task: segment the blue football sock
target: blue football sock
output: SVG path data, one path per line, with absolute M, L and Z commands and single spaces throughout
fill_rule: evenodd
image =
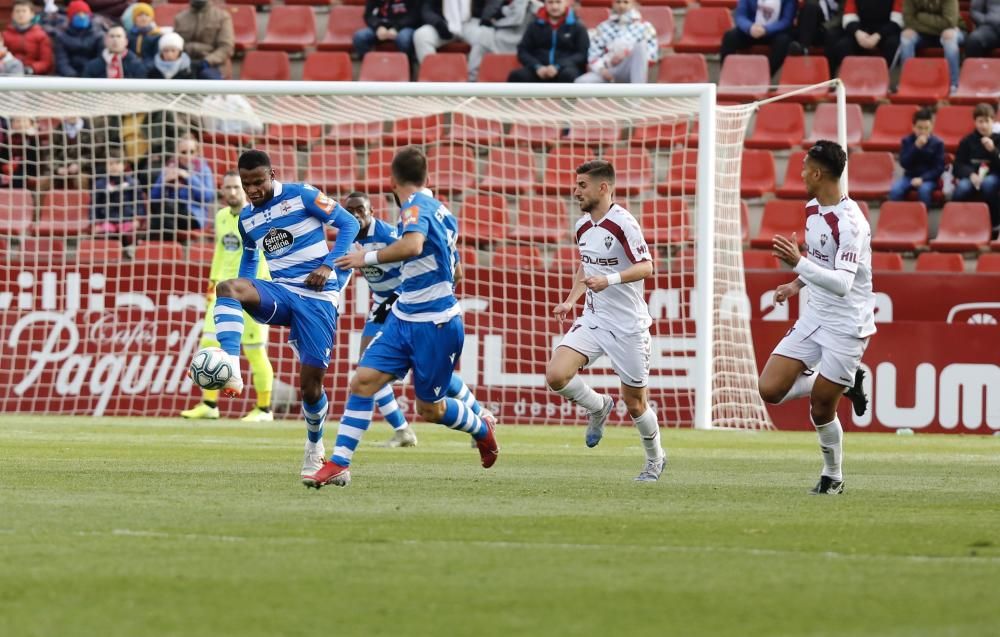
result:
M 331 457 L 332 461 L 342 466 L 349 466 L 353 455 L 360 441 L 370 424 L 374 405 L 374 399 L 370 397 L 363 397 L 351 394 L 348 399 L 343 416 L 339 424 L 334 451 Z
M 374 395 L 374 399 L 381 413 L 387 422 L 391 425 L 394 430 L 399 430 L 407 427 L 408 425 L 406 418 L 395 397 L 391 384 L 387 384 Z
M 482 408 L 469 388 L 457 373 L 453 373 L 446 393 L 448 397 L 456 398 L 464 403 L 467 407 L 471 409 L 475 415 L 479 416 L 482 410 Z
M 488 431 L 487 427 L 477 415 L 462 402 L 451 398 L 445 398 L 445 412 L 441 423 L 449 428 L 464 431 L 471 434 L 475 439 L 482 439 L 487 435 Z
M 244 329 L 244 319 L 243 310 L 240 302 L 235 299 L 227 297 L 219 297 L 216 301 L 213 314 L 216 330 L 216 337 L 222 349 L 231 356 L 240 356 L 240 344 Z
M 310 443 L 317 443 L 322 440 L 324 425 L 328 410 L 328 401 L 325 391 L 316 403 L 311 404 L 305 401 L 302 402 L 303 414 L 307 428 L 307 437 Z

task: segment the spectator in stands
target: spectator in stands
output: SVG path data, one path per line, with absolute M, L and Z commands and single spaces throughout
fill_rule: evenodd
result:
M 656 31 L 652 24 L 643 20 L 634 0 L 613 0 L 609 19 L 600 23 L 592 33 L 588 56 L 589 71 L 576 79 L 578 83 L 599 83 L 606 82 L 629 83 L 647 83 L 649 64 L 657 61 L 659 48 Z
M 420 9 L 422 25 L 414 31 L 413 38 L 414 53 L 418 63 L 423 61 L 425 57 L 451 41 L 458 39 L 469 41 L 465 38 L 464 28 L 473 21 L 472 4 L 471 0 L 456 0 L 445 3 L 441 0 L 424 0 L 421 4 Z
M 841 31 L 836 39 L 829 39 L 827 45 L 827 56 L 830 62 L 831 74 L 835 76 L 844 57 L 852 55 L 880 54 L 891 67 L 899 46 L 900 34 L 903 25 L 902 8 L 902 0 L 845 0 Z
M 206 227 L 208 207 L 215 200 L 216 192 L 214 176 L 207 162 L 199 156 L 198 143 L 191 134 L 186 134 L 177 142 L 177 156 L 169 160 L 150 191 L 151 205 L 150 230 L 155 235 L 161 235 L 167 240 L 174 238 L 177 231 L 198 230 Z
M 922 108 L 913 115 L 913 132 L 902 139 L 899 160 L 905 174 L 896 180 L 890 190 L 888 198 L 892 201 L 904 201 L 911 190 L 916 190 L 921 200 L 929 210 L 932 204 L 932 194 L 937 187 L 945 166 L 945 152 L 943 140 L 933 135 L 933 112 L 927 108 Z
M 956 201 L 968 201 L 972 200 L 985 201 L 989 206 L 994 239 L 1000 231 L 1000 151 L 1000 134 L 993 132 L 995 109 L 988 103 L 979 103 L 973 110 L 975 129 L 960 141 L 953 163 L 952 172 L 956 183 L 952 198 Z
M 175 16 L 174 31 L 184 39 L 186 52 L 193 62 L 205 61 L 212 70 L 212 79 L 222 79 L 224 71 L 230 62 L 235 49 L 235 38 L 231 16 L 229 12 L 204 0 L 190 0 L 188 9 Z
M 768 56 L 770 71 L 773 76 L 780 69 L 788 52 L 793 39 L 793 26 L 797 8 L 797 0 L 739 0 L 734 15 L 736 26 L 723 35 L 720 55 L 723 61 L 730 54 L 745 50 L 755 45 L 768 45 L 770 49 Z
M 840 26 L 842 18 L 840 10 L 840 0 L 807 0 L 798 7 L 795 35 L 797 39 L 789 45 L 789 54 L 796 55 L 801 54 L 808 55 L 811 47 L 822 47 L 830 40 L 839 37 Z
M 128 40 L 129 50 L 143 61 L 147 66 L 151 64 L 158 51 L 158 41 L 161 35 L 161 31 L 154 21 L 154 11 L 152 6 L 144 2 L 139 2 L 131 6 L 132 26 L 126 28 L 129 34 Z
M 572 82 L 584 72 L 589 46 L 589 36 L 586 28 L 578 19 L 574 11 L 568 7 L 568 0 L 545 0 L 544 6 L 539 10 L 535 19 L 529 24 L 518 47 L 518 58 L 524 68 L 513 70 L 507 79 L 511 82 Z
M 972 0 L 971 7 L 971 17 L 976 27 L 967 37 L 965 43 L 965 49 L 967 57 L 989 57 L 994 49 L 1000 46 L 1000 0 Z
M 132 2 L 134 0 L 88 0 L 94 14 L 101 17 L 108 24 L 117 24 L 121 15 Z
M 136 228 L 136 223 L 143 213 L 143 205 L 141 200 L 138 180 L 127 170 L 126 163 L 119 148 L 108 150 L 105 173 L 95 177 L 92 196 L 91 217 L 93 233 L 99 235 L 130 235 Z
M 84 70 L 84 77 L 95 78 L 122 79 L 143 79 L 147 77 L 147 70 L 141 59 L 128 51 L 128 38 L 123 26 L 113 26 L 106 32 L 104 40 L 105 46 L 100 55 L 89 62 Z
M 180 35 L 172 32 L 160 37 L 158 43 L 159 50 L 149 67 L 149 79 L 210 79 L 214 71 L 203 61 L 193 63 L 188 54 L 184 52 L 184 41 Z
M 65 28 L 67 21 L 65 2 L 56 3 L 55 0 L 45 0 L 43 12 L 38 17 L 38 23 L 49 35 L 53 39 L 56 32 Z
M 45 31 L 37 24 L 34 8 L 31 0 L 15 0 L 11 16 L 11 21 L 4 32 L 4 41 L 7 48 L 12 54 L 22 62 L 26 74 L 45 75 L 51 73 L 53 69 L 53 52 L 52 43 Z
M 63 28 L 55 32 L 54 37 L 57 74 L 66 77 L 83 77 L 86 65 L 101 54 L 103 48 L 104 30 L 94 22 L 90 6 L 83 0 L 74 0 L 67 6 L 67 22 Z
M 95 165 L 89 164 L 99 156 L 103 157 L 105 149 L 95 146 L 93 131 L 87 121 L 76 115 L 63 118 L 53 129 L 51 135 L 51 171 L 54 188 L 76 190 L 84 187 L 84 175 L 91 171 L 104 171 L 103 164 Z
M 41 166 L 43 146 L 40 142 L 36 122 L 33 118 L 24 116 L 13 116 L 0 136 L 0 186 L 23 189 L 23 188 L 44 189 L 44 184 L 40 184 L 39 180 L 44 173 Z
M 20 76 L 25 74 L 25 68 L 22 62 L 17 58 L 6 48 L 2 33 L 0 33 L 0 76 Z
M 527 27 L 534 19 L 534 15 L 538 8 L 532 0 L 491 0 L 483 5 L 479 20 L 473 20 L 466 28 L 467 40 L 471 46 L 468 61 L 468 81 L 477 81 L 478 71 L 485 53 L 510 54 L 515 53 Z
M 364 17 L 367 26 L 356 31 L 353 37 L 353 47 L 357 57 L 362 58 L 380 42 L 394 42 L 397 49 L 411 56 L 414 54 L 413 43 L 415 31 L 421 24 L 421 10 L 419 0 L 366 0 Z
M 960 19 L 958 4 L 958 0 L 903 0 L 903 30 L 901 36 L 899 52 L 900 65 L 915 56 L 918 48 L 941 45 L 949 67 L 951 93 L 957 90 L 960 68 L 960 55 L 959 46 L 964 38 L 963 32 L 958 28 Z

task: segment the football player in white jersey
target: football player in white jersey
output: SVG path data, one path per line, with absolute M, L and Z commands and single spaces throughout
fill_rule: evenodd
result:
M 875 333 L 874 314 L 875 297 L 872 289 L 871 234 L 869 223 L 855 202 L 842 193 L 840 181 L 847 159 L 845 151 L 833 141 L 820 140 L 806 153 L 802 175 L 807 192 L 812 198 L 806 206 L 805 255 L 800 254 L 797 236 L 774 236 L 773 254 L 792 267 L 799 277 L 775 290 L 774 301 L 779 305 L 808 285 L 808 299 L 800 307 L 800 317 L 773 351 L 759 379 L 759 393 L 766 402 L 777 404 L 809 395 L 811 420 L 818 434 L 824 463 L 819 482 L 808 493 L 816 495 L 835 495 L 843 492 L 842 455 L 842 428 L 836 412 L 841 396 L 846 394 L 851 400 L 856 414 L 860 416 L 867 410 L 867 398 L 862 390 L 863 373 L 860 362 L 871 335 Z
M 588 447 L 595 447 L 602 438 L 605 424 L 615 404 L 611 396 L 598 394 L 581 379 L 577 372 L 593 363 L 602 355 L 607 355 L 621 382 L 622 398 L 642 438 L 647 460 L 636 481 L 655 482 L 664 468 L 666 456 L 661 446 L 657 416 L 647 403 L 650 356 L 650 326 L 652 321 L 643 294 L 643 280 L 653 275 L 653 263 L 638 222 L 628 211 L 612 202 L 616 174 L 611 163 L 603 160 L 592 160 L 576 168 L 576 187 L 574 193 L 584 214 L 576 223 L 575 234 L 580 251 L 581 264 L 574 277 L 574 284 L 565 301 L 555 306 L 553 312 L 561 321 L 571 314 L 581 295 L 586 295 L 584 311 L 575 321 L 553 353 L 546 371 L 546 382 L 552 390 L 586 409 L 590 414 L 585 440 Z

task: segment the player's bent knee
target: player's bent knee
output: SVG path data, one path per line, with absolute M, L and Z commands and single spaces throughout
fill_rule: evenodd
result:
M 772 404 L 778 404 L 783 400 L 787 392 L 788 391 L 781 388 L 761 383 L 758 387 L 760 397 L 767 403 Z
M 445 410 L 445 403 L 442 401 L 431 403 L 417 400 L 417 412 L 421 419 L 428 422 L 438 423 L 443 419 Z
M 545 378 L 547 386 L 554 391 L 558 391 L 564 388 L 572 379 L 575 374 L 551 367 L 546 369 L 546 374 Z

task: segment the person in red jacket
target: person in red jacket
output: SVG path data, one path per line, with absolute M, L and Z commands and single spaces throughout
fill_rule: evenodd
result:
M 13 6 L 10 23 L 4 32 L 4 39 L 7 49 L 24 64 L 26 74 L 46 75 L 53 70 L 53 51 L 51 41 L 46 33 L 36 22 L 35 11 L 31 0 L 16 0 Z

